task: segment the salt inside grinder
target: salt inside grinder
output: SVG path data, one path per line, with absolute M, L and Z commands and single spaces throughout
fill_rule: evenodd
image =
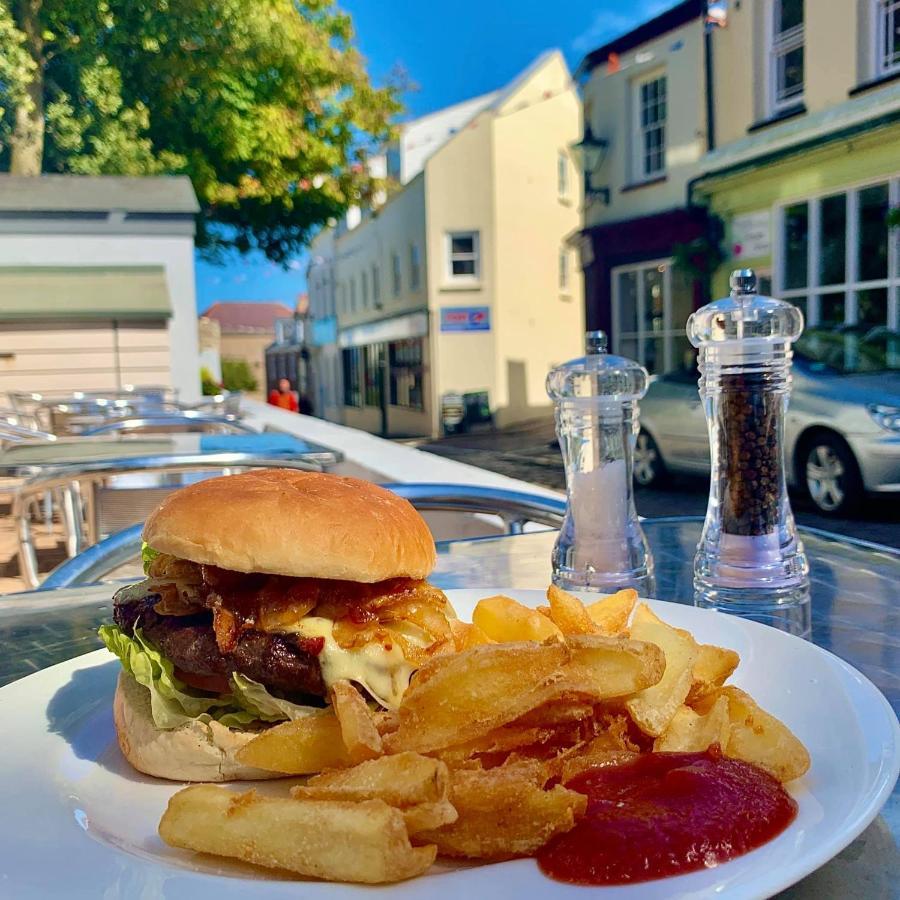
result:
M 756 294 L 756 277 L 751 269 L 733 271 L 730 281 L 731 296 L 708 304 L 691 315 L 686 326 L 690 342 L 699 349 L 700 389 L 707 419 L 711 454 L 711 486 L 705 522 L 694 563 L 695 603 L 752 615 L 755 608 L 767 620 L 765 610 L 809 602 L 808 563 L 797 535 L 786 489 L 783 432 L 791 381 L 791 346 L 803 329 L 802 313 L 791 304 Z
M 568 508 L 552 553 L 553 583 L 568 589 L 610 591 L 634 586 L 642 596 L 653 596 L 653 559 L 635 509 L 632 488 L 632 455 L 637 430 L 638 400 L 647 392 L 648 374 L 636 361 L 606 353 L 606 335 L 598 330 L 586 334 L 586 356 L 562 364 L 549 373 L 546 384 L 548 394 L 555 403 L 556 430 L 565 466 Z

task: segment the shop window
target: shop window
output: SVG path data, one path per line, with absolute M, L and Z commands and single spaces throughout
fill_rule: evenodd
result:
M 891 234 L 886 222 L 892 194 L 900 197 L 900 178 L 891 183 L 884 182 L 791 204 L 781 209 L 779 250 L 776 261 L 776 293 L 803 309 L 808 328 L 830 329 L 845 326 L 888 327 L 896 330 L 900 324 L 898 313 L 900 301 L 900 264 L 890 253 Z
M 344 348 L 342 352 L 342 366 L 344 401 L 344 405 L 350 407 L 362 407 L 362 392 L 361 388 L 362 378 L 362 348 Z
M 389 360 L 389 395 L 390 405 L 424 411 L 424 375 L 423 354 L 424 342 L 421 338 L 394 342 L 388 344 Z
M 769 61 L 771 92 L 771 113 L 776 114 L 803 101 L 804 90 L 804 0 L 772 0 Z
M 381 361 L 384 350 L 384 344 L 373 344 L 363 348 L 364 388 L 364 396 L 365 406 L 370 407 L 380 408 L 382 404 Z

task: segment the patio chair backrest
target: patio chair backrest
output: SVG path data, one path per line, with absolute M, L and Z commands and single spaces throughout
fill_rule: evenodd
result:
M 227 416 L 209 416 L 197 414 L 180 413 L 179 414 L 153 415 L 118 419 L 84 429 L 80 434 L 85 437 L 117 433 L 167 434 L 176 433 L 239 434 L 256 434 L 256 430 Z
M 462 512 L 498 516 L 505 521 L 508 533 L 519 533 L 526 523 L 532 522 L 554 527 L 560 527 L 565 511 L 565 502 L 558 498 L 535 494 L 481 486 L 425 483 L 390 483 L 383 486 L 408 499 L 417 509 L 424 511 Z M 113 534 L 71 559 L 63 563 L 47 576 L 39 590 L 78 586 L 94 583 L 139 557 L 142 524 L 135 524 Z

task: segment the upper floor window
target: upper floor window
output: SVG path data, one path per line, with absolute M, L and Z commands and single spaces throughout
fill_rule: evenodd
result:
M 884 76 L 900 72 L 900 0 L 876 0 L 876 54 L 877 76 Z
M 399 253 L 392 253 L 392 281 L 393 295 L 397 298 L 401 292 L 401 265 Z
M 772 18 L 770 55 L 771 111 L 777 113 L 802 101 L 804 90 L 804 0 L 772 0 Z
M 409 248 L 410 280 L 410 290 L 415 291 L 419 289 L 420 285 L 420 258 L 418 245 L 412 243 Z
M 351 313 L 356 313 L 356 283 L 355 278 L 350 278 L 350 309 Z
M 367 308 L 369 304 L 368 275 L 364 270 L 361 275 L 361 282 L 362 302 L 363 308 Z
M 564 199 L 569 196 L 569 166 L 567 153 L 559 150 L 557 162 L 557 188 L 559 198 Z
M 480 262 L 479 231 L 461 231 L 447 233 L 447 276 L 450 281 L 477 281 L 480 276 Z
M 635 153 L 634 170 L 637 181 L 655 177 L 664 173 L 666 163 L 667 80 L 665 75 L 658 75 L 634 83 L 635 134 L 634 147 Z
M 381 308 L 380 272 L 377 264 L 373 264 L 371 272 L 373 304 L 376 308 Z

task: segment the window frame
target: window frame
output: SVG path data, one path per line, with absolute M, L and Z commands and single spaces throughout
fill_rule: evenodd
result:
M 378 309 L 382 308 L 380 277 L 380 271 L 377 263 L 373 263 L 371 267 L 372 295 L 374 308 Z
M 342 406 L 352 408 L 363 408 L 363 393 L 361 376 L 362 372 L 362 347 L 346 347 L 341 349 L 341 366 L 343 401 Z
M 766 24 L 766 64 L 768 92 L 768 110 L 771 115 L 776 115 L 804 103 L 805 97 L 807 66 L 805 42 L 805 26 L 806 12 L 804 0 L 803 23 L 785 32 L 776 32 L 776 27 L 783 0 L 771 0 L 768 4 L 768 20 Z M 797 48 L 803 48 L 803 79 L 800 91 L 785 97 L 779 98 L 779 60 Z
M 447 282 L 453 284 L 479 284 L 481 280 L 481 256 L 480 233 L 479 229 L 470 229 L 466 230 L 458 229 L 445 233 L 445 277 Z M 452 249 L 453 239 L 462 237 L 472 237 L 472 253 L 454 253 Z M 453 274 L 453 261 L 473 261 L 473 273 Z
M 859 251 L 859 194 L 868 188 L 888 184 L 888 209 L 900 205 L 900 170 L 892 174 L 867 179 L 823 190 L 813 194 L 787 198 L 775 207 L 775 239 L 773 243 L 772 276 L 773 291 L 777 297 L 790 301 L 805 299 L 806 305 L 804 316 L 806 328 L 818 327 L 821 321 L 821 297 L 834 295 L 842 296 L 844 301 L 844 325 L 857 324 L 858 295 L 861 291 L 886 289 L 887 300 L 885 326 L 900 331 L 900 239 L 889 229 L 887 233 L 887 272 L 884 278 L 860 280 L 858 276 Z M 821 203 L 823 199 L 842 193 L 846 196 L 845 263 L 844 282 L 825 285 L 820 284 Z M 784 288 L 786 252 L 784 244 L 785 209 L 805 202 L 808 208 L 807 281 L 805 287 Z
M 570 252 L 567 247 L 563 246 L 559 249 L 558 260 L 558 287 L 561 294 L 568 295 L 571 291 L 571 267 Z
M 632 180 L 636 183 L 655 180 L 666 176 L 668 169 L 667 150 L 668 126 L 668 103 L 669 99 L 667 69 L 657 69 L 632 79 L 631 88 L 632 126 L 631 131 L 632 155 Z M 662 81 L 665 89 L 664 100 L 666 107 L 665 116 L 652 127 L 662 128 L 662 142 L 661 167 L 648 171 L 646 167 L 645 148 L 645 133 L 650 131 L 643 124 L 642 87 L 657 81 Z
M 895 62 L 887 62 L 885 44 L 888 32 L 887 23 L 889 18 L 900 18 L 900 0 L 873 0 L 873 42 L 872 47 L 874 64 L 873 69 L 873 77 L 878 78 L 887 77 L 900 73 L 900 56 Z

